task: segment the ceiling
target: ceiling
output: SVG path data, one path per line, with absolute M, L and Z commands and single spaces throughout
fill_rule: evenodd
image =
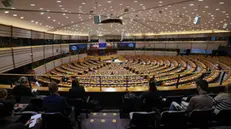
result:
M 207 32 L 212 32 L 212 30 L 216 30 L 227 31 L 231 29 L 231 22 L 230 18 L 231 12 L 230 6 L 231 4 L 231 0 L 13 0 L 12 8 L 5 8 L 1 2 L 0 5 L 0 23 L 24 28 L 31 29 L 53 33 L 76 35 L 106 35 L 137 34 L 158 34 L 173 33 L 192 32 L 211 30 Z M 97 25 L 93 23 L 93 19 L 94 15 L 103 15 L 112 18 L 119 18 L 123 20 L 124 25 L 116 24 L 117 23 Z M 200 24 L 197 25 L 193 24 L 195 16 L 200 16 Z M 228 24 L 227 28 L 223 29 L 224 23 Z

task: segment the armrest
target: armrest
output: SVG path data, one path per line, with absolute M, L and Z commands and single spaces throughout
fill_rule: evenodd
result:
M 14 113 L 14 115 L 35 115 L 39 113 L 32 111 L 22 111 L 24 112 Z
M 89 103 L 90 99 L 90 96 L 88 96 L 86 100 L 86 103 Z

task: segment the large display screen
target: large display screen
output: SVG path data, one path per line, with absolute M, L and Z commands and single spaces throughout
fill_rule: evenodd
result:
M 99 43 L 99 49 L 103 49 L 107 47 L 107 44 L 105 43 Z
M 212 50 L 208 50 L 200 49 L 191 49 L 191 53 L 194 54 L 212 54 Z
M 124 42 L 118 43 L 118 47 L 117 45 L 118 49 L 135 49 L 136 47 L 136 43 Z
M 70 51 L 72 54 L 76 54 L 81 53 L 87 51 L 87 44 L 73 44 L 69 46 Z

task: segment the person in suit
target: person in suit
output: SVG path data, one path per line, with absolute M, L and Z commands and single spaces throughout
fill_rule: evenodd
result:
M 34 96 L 34 94 L 33 94 L 31 89 L 28 84 L 28 78 L 26 77 L 22 77 L 18 80 L 18 84 L 16 84 L 16 85 L 13 89 L 13 95 L 18 96 Z
M 79 83 L 77 79 L 73 79 L 72 82 L 72 87 L 69 91 L 69 98 L 79 98 L 85 100 L 85 97 L 84 99 L 85 95 L 85 91 L 84 87 L 79 85 Z
M 143 110 L 147 111 L 148 112 L 154 110 L 152 109 L 157 109 L 161 107 L 159 107 L 161 104 L 161 97 L 157 89 L 155 81 L 150 81 L 149 84 L 149 89 L 148 91 L 143 93 L 140 98 L 141 98 Z
M 59 112 L 66 116 L 67 116 L 71 113 L 71 109 L 66 99 L 58 94 L 58 86 L 56 82 L 51 82 L 48 86 L 48 90 L 49 88 L 50 95 L 44 98 L 43 101 L 43 108 L 44 108 L 46 112 Z

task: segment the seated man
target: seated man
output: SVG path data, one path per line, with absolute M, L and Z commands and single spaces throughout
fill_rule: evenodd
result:
M 70 115 L 71 109 L 68 104 L 66 99 L 58 94 L 58 87 L 57 83 L 53 82 L 51 82 L 48 86 L 50 94 L 50 95 L 44 98 L 43 101 L 43 106 L 46 112 L 59 112 L 66 116 Z
M 177 102 L 172 102 L 171 106 L 170 104 L 170 109 L 168 110 L 186 110 L 186 112 L 190 113 L 195 110 L 204 110 L 209 109 L 213 107 L 213 98 L 208 95 L 208 82 L 204 80 L 199 79 L 201 80 L 196 81 L 196 88 L 199 94 L 199 95 L 194 96 L 190 99 L 189 103 L 183 101 L 181 104 L 175 103 Z
M 221 93 L 217 95 L 214 99 L 214 104 L 215 110 L 213 111 L 217 114 L 222 110 L 231 110 L 231 83 L 226 86 L 226 91 L 225 93 Z

